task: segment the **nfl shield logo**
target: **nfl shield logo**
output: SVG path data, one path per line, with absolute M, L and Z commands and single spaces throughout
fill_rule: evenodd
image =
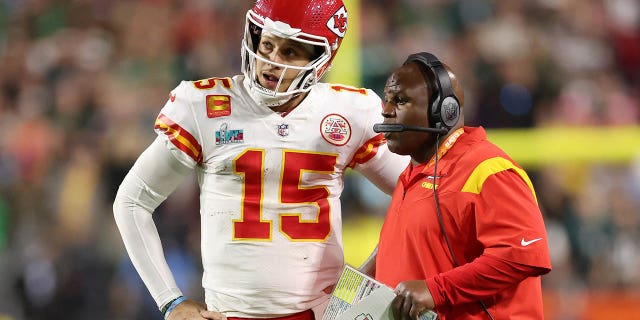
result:
M 289 133 L 289 125 L 287 124 L 281 124 L 277 126 L 277 132 L 279 136 L 284 137 L 288 135 Z

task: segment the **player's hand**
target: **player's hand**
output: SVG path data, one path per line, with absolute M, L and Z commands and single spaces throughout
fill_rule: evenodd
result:
M 210 311 L 204 310 L 206 311 L 202 311 L 201 314 L 205 319 L 222 320 L 226 320 L 227 318 L 224 314 L 214 311 Z
M 393 314 L 396 320 L 417 320 L 419 315 L 424 311 L 433 309 L 435 306 L 432 296 L 426 284 L 426 280 L 411 280 L 399 283 L 396 287 L 394 291 L 396 295 L 391 305 Z
M 216 319 L 221 320 L 224 318 L 215 318 L 205 317 L 202 313 L 207 312 L 206 305 L 200 302 L 195 301 L 191 300 L 186 300 L 176 306 L 168 315 L 167 320 L 193 320 L 212 319 Z

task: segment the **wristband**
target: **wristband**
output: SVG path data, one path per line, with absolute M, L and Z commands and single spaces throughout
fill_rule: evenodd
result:
M 162 307 L 161 312 L 165 318 L 177 305 L 186 300 L 183 295 L 178 297 L 172 300 L 166 304 Z

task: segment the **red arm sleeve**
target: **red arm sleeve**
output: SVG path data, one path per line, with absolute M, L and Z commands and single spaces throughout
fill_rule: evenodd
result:
M 485 254 L 470 263 L 453 269 L 426 280 L 427 285 L 434 300 L 435 306 L 455 305 L 478 301 L 498 293 L 502 290 L 519 282 L 528 277 L 537 276 L 548 272 L 548 268 L 530 266 L 507 261 Z

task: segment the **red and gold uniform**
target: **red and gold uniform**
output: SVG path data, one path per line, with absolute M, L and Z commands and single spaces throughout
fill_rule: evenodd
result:
M 481 128 L 464 127 L 455 131 L 443 142 L 438 151 L 437 172 L 434 177 L 434 161 L 416 166 L 410 165 L 401 176 L 382 228 L 376 263 L 376 278 L 392 287 L 405 280 L 425 279 L 441 319 L 488 319 L 479 301 L 482 300 L 495 319 L 543 319 L 540 275 L 549 272 L 551 268 L 545 227 L 532 184 L 525 171 L 501 150 L 487 140 L 485 131 Z M 440 227 L 434 197 L 434 184 L 445 229 L 459 267 L 456 268 Z
M 133 171 L 142 173 L 160 161 L 177 161 L 169 167 L 184 167 L 180 171 L 195 172 L 200 187 L 201 249 L 204 272 L 202 282 L 208 309 L 221 312 L 230 317 L 259 318 L 287 315 L 307 310 L 326 301 L 344 263 L 341 233 L 341 196 L 345 171 L 351 168 L 362 173 L 384 191 L 391 193 L 409 159 L 392 153 L 387 148 L 383 136 L 372 131 L 373 124 L 382 121 L 380 98 L 371 90 L 321 83 L 314 86 L 300 105 L 287 114 L 279 114 L 254 102 L 243 84 L 243 76 L 183 82 L 174 90 L 156 120 L 155 127 L 158 137 L 152 148 L 154 156 L 143 156 Z M 158 191 L 166 181 L 130 187 L 130 180 L 124 180 L 115 207 L 125 242 L 136 267 L 159 305 L 180 294 L 169 271 L 157 267 L 165 263 L 161 253 L 145 254 L 147 247 L 159 246 L 155 239 L 145 239 L 147 232 L 131 227 L 130 208 L 152 211 L 162 197 L 150 204 L 135 194 L 150 193 L 145 198 L 153 198 Z M 157 176 L 159 169 L 155 170 L 149 177 Z M 146 240 L 154 245 L 142 246 Z

